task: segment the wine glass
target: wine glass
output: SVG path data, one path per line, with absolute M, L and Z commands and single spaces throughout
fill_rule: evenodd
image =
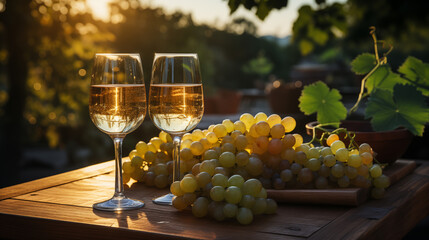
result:
M 183 134 L 195 128 L 201 119 L 204 111 L 203 91 L 199 66 L 199 62 L 197 54 L 156 53 L 153 61 L 152 74 L 149 96 L 149 114 L 156 127 L 170 134 L 173 138 L 174 147 L 173 152 L 173 181 L 180 181 L 180 144 Z M 154 203 L 162 205 L 171 205 L 174 195 L 170 193 L 153 200 Z
M 94 204 L 93 208 L 99 210 L 112 211 L 116 211 L 136 209 L 145 206 L 142 201 L 125 198 L 122 177 L 122 142 L 125 136 L 136 129 L 143 122 L 146 112 L 146 95 L 144 82 L 143 71 L 139 54 L 116 54 L 100 53 L 95 55 L 94 67 L 91 81 L 89 105 L 89 111 L 91 119 L 98 129 L 107 134 L 112 138 L 115 150 L 115 191 L 113 197 L 109 200 Z

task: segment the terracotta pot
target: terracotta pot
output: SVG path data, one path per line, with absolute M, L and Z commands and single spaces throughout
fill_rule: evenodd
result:
M 282 84 L 277 88 L 273 88 L 268 95 L 268 99 L 271 109 L 273 113 L 281 114 L 290 113 L 300 113 L 299 106 L 298 108 L 299 102 L 299 98 L 301 94 L 302 89 L 302 85 L 297 87 L 293 84 Z
M 377 132 L 373 131 L 371 125 L 369 121 L 343 121 L 340 126 L 345 128 L 349 131 L 353 131 L 356 135 L 355 140 L 358 144 L 367 143 L 373 148 L 373 151 L 377 153 L 376 158 L 379 162 L 384 163 L 392 164 L 394 162 L 404 154 L 413 139 L 413 135 L 407 129 L 403 128 L 399 128 L 395 130 L 391 131 L 387 131 Z M 307 134 L 312 136 L 314 126 L 318 125 L 318 122 L 311 122 L 306 124 Z M 316 131 L 316 134 L 319 138 L 322 132 L 320 131 Z M 348 145 L 348 141 L 346 141 L 346 146 Z M 340 138 L 344 138 L 344 136 L 340 136 Z

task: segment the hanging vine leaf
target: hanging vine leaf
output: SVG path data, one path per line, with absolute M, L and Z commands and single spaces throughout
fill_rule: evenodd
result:
M 340 121 L 346 119 L 347 111 L 342 102 L 340 101 L 342 97 L 338 90 L 334 89 L 330 90 L 328 86 L 324 83 L 320 81 L 306 86 L 305 86 L 299 99 L 300 102 L 299 107 L 302 112 L 307 115 L 317 113 L 317 121 L 322 124 L 327 123 L 339 123 L 335 124 L 337 128 Z
M 425 96 L 429 96 L 429 64 L 425 64 L 420 60 L 414 57 L 408 57 L 398 70 L 398 72 L 403 74 L 405 79 L 416 85 L 418 90 L 422 91 L 422 92 Z
M 365 113 L 365 118 L 372 118 L 371 123 L 375 131 L 384 131 L 393 130 L 401 126 L 406 128 L 415 135 L 422 136 L 425 125 L 429 118 L 429 108 L 425 102 L 425 98 L 420 91 L 417 90 L 414 86 L 397 84 L 394 88 L 393 92 L 383 89 L 377 89 L 371 93 L 370 97 L 369 97 Z
M 374 72 L 369 76 L 365 84 L 365 87 L 370 95 L 372 91 L 376 89 L 383 89 L 387 90 L 392 91 L 394 86 L 399 83 L 406 83 L 405 80 L 400 77 L 400 75 L 393 72 L 392 71 L 389 65 L 385 64 L 381 66 Z
M 374 54 L 366 53 L 364 53 L 359 55 L 351 62 L 352 70 L 354 72 L 357 74 L 362 75 L 369 73 L 376 65 L 376 59 Z

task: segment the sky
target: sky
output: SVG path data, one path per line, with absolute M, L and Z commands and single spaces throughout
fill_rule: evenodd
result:
M 279 37 L 283 37 L 291 35 L 293 23 L 298 15 L 298 10 L 302 5 L 309 4 L 315 6 L 315 0 L 289 0 L 287 7 L 280 10 L 273 10 L 264 21 L 259 20 L 254 13 L 249 11 L 241 6 L 231 17 L 229 13 L 230 11 L 227 4 L 227 0 L 139 0 L 144 6 L 161 7 L 168 13 L 172 13 L 179 10 L 184 13 L 191 13 L 195 23 L 199 24 L 203 23 L 221 28 L 233 18 L 239 17 L 243 17 L 255 23 L 258 29 L 257 34 L 261 36 L 268 35 L 273 35 Z M 111 0 L 87 0 L 88 4 L 94 12 L 95 17 L 102 19 L 107 19 L 109 15 L 109 10 L 106 4 Z M 336 0 L 343 2 L 346 0 Z M 327 1 L 332 3 L 334 0 Z

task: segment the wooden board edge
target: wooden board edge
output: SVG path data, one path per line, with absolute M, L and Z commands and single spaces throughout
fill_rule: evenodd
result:
M 60 185 L 82 179 L 92 177 L 98 175 L 107 173 L 114 170 L 114 160 L 112 160 L 79 169 L 39 179 L 31 181 L 0 189 L 0 200 L 9 198 L 35 191 L 51 187 Z

